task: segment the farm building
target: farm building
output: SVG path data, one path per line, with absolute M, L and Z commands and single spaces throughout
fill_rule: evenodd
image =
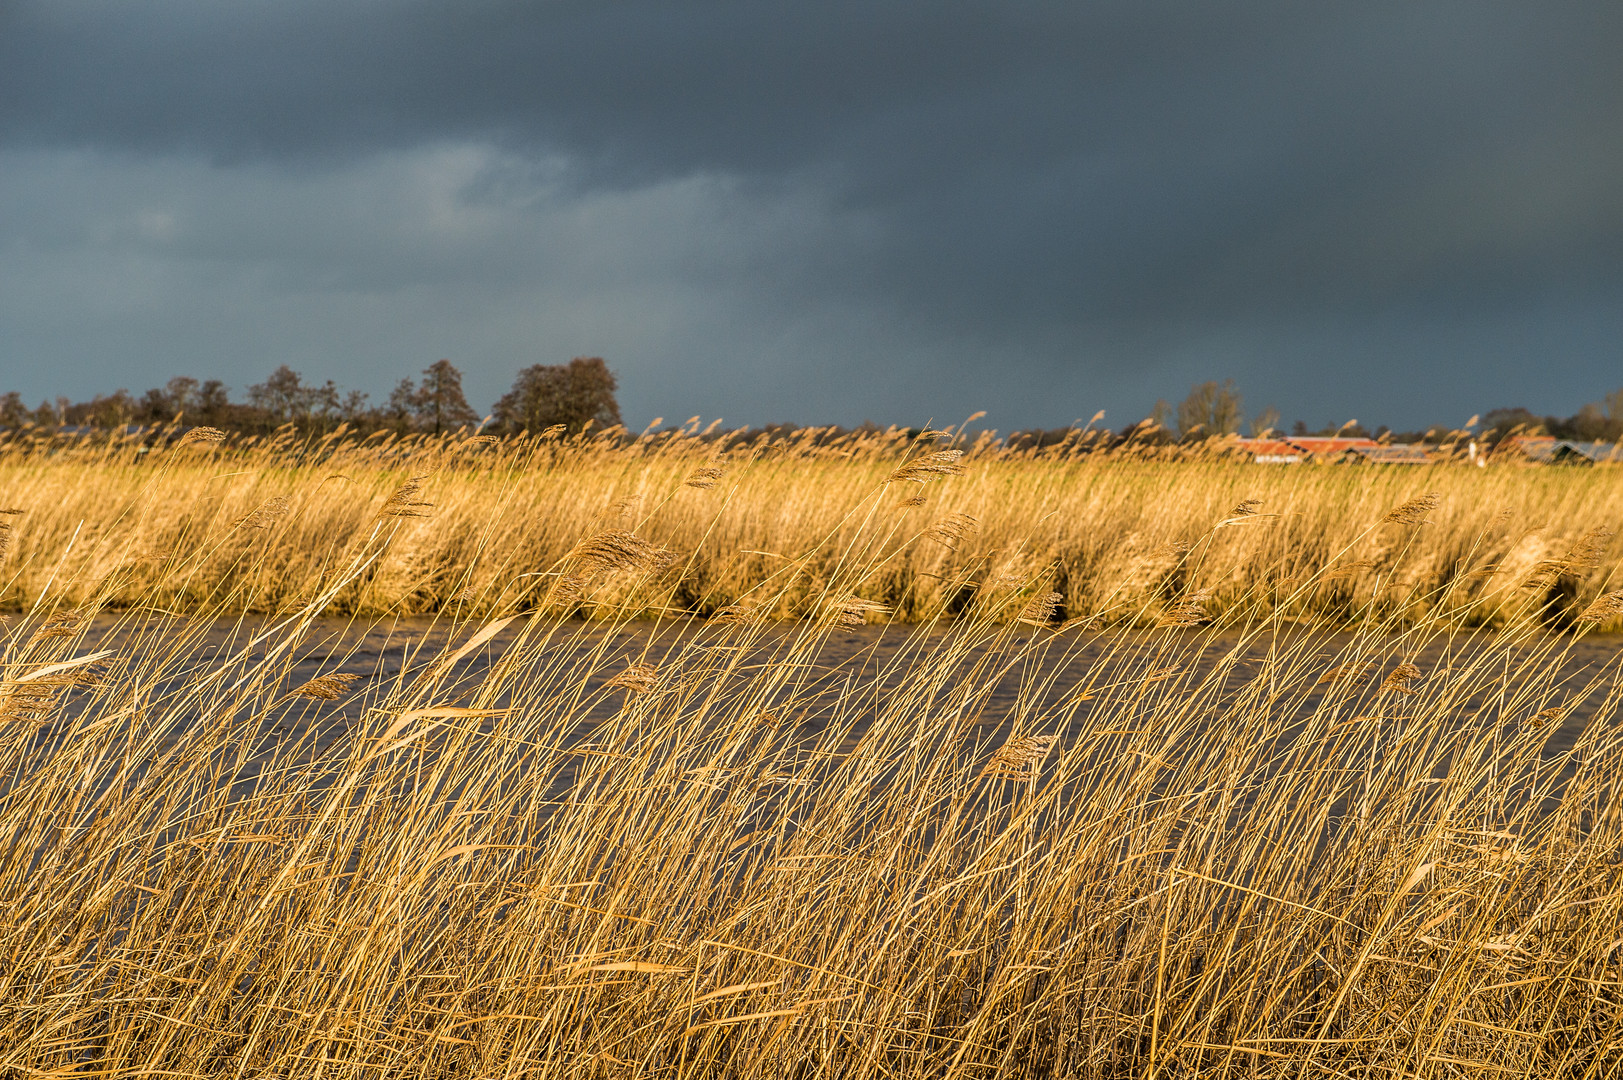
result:
M 1613 443 L 1555 439 L 1550 436 L 1517 436 L 1505 441 L 1499 450 L 1499 454 L 1539 464 L 1559 464 L 1588 465 L 1600 463 L 1623 463 L 1623 446 Z
M 1320 436 L 1293 436 L 1287 440 L 1302 452 L 1310 455 L 1312 459 L 1321 461 L 1338 460 L 1351 451 L 1379 449 L 1382 445 L 1373 439 L 1364 437 Z
M 1243 452 L 1250 455 L 1255 462 L 1261 464 L 1298 464 L 1306 458 L 1305 452 L 1288 441 L 1281 439 L 1240 439 L 1240 445 Z
M 1384 445 L 1372 439 L 1361 437 L 1295 436 L 1288 438 L 1242 439 L 1238 441 L 1239 448 L 1258 464 L 1298 464 L 1306 462 L 1365 462 L 1385 464 L 1430 464 L 1432 459 L 1422 447 L 1407 445 Z
M 1349 463 L 1368 463 L 1402 465 L 1431 465 L 1435 460 L 1422 446 L 1411 444 L 1393 444 L 1395 445 L 1357 446 L 1345 451 L 1343 460 Z

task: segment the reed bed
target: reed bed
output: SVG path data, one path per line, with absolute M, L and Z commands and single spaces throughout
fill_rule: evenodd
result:
M 580 538 L 613 530 L 636 535 L 673 554 L 660 575 L 661 598 L 639 606 L 651 614 L 710 616 L 737 605 L 771 578 L 774 618 L 808 618 L 855 544 L 875 568 L 863 586 L 890 618 L 913 623 L 962 613 L 975 591 L 1004 578 L 1043 578 L 1061 597 L 1056 618 L 1152 623 L 1185 595 L 1198 565 L 1206 614 L 1242 621 L 1262 614 L 1343 622 L 1365 613 L 1449 618 L 1466 625 L 1507 625 L 1534 607 L 1565 623 L 1604 589 L 1606 571 L 1623 557 L 1623 539 L 1608 531 L 1623 519 L 1623 489 L 1613 468 L 1266 466 L 1173 448 L 1013 451 L 991 438 L 911 437 L 903 430 L 829 438 L 815 428 L 780 439 L 710 441 L 694 426 L 651 437 L 407 438 L 199 441 L 149 450 L 138 443 L 14 440 L 0 445 L 0 529 L 0 609 L 29 610 L 48 586 L 63 603 L 262 612 L 294 611 L 319 593 L 352 555 L 381 511 L 401 520 L 388 548 L 329 602 L 328 611 L 367 616 L 447 612 L 491 617 L 539 609 L 607 620 L 624 609 L 623 580 L 597 579 L 580 594 L 550 588 Z M 1364 527 L 1389 509 L 1431 491 L 1440 502 L 1414 537 Z M 901 468 L 916 471 L 889 484 L 892 499 L 870 506 L 864 498 Z M 408 484 L 410 506 L 389 503 Z
M 1616 660 L 1578 684 L 1562 677 L 1562 659 L 1623 616 L 1613 543 L 1596 531 L 1618 496 L 1590 475 L 1487 470 L 1266 472 L 1223 464 L 962 457 L 894 434 L 888 446 L 716 458 L 710 448 L 443 444 L 385 451 L 329 445 L 320 460 L 275 466 L 267 448 L 13 455 L 0 466 L 0 489 L 15 507 L 10 589 L 24 596 L 0 657 L 0 1069 L 17 1076 L 894 1077 L 1612 1076 L 1623 1070 L 1623 755 Z M 318 632 L 332 612 L 397 611 L 415 604 L 437 612 L 450 642 L 386 678 L 348 679 Z M 818 663 L 832 637 L 899 612 L 922 620 L 880 671 L 832 680 Z M 605 632 L 704 605 L 712 610 L 658 651 L 618 656 Z M 273 612 L 215 651 L 202 628 L 254 606 Z M 1023 685 L 1013 708 L 988 716 L 990 687 L 1013 672 Z M 1163 572 L 1116 551 L 1128 538 L 1172 552 Z M 294 661 L 315 651 L 330 674 L 293 681 Z M 1071 665 L 1079 685 L 1058 695 L 1044 679 Z M 756 541 L 778 547 L 758 564 L 736 556 Z M 1581 714 L 1582 730 L 1562 744 L 1551 736 Z

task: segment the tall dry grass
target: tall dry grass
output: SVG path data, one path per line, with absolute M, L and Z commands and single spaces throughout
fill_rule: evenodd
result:
M 1623 1067 L 1623 929 L 1617 663 L 1574 685 L 1562 660 L 1619 615 L 1612 548 L 1575 543 L 1616 497 L 1590 475 L 1442 472 L 1428 475 L 982 460 L 884 454 L 713 462 L 694 452 L 440 446 L 401 462 L 352 448 L 292 469 L 202 446 L 167 460 L 7 460 L 2 491 L 20 508 L 11 584 L 30 599 L 0 655 L 0 1068 L 19 1076 L 1202 1076 L 1611 1076 Z M 384 679 L 290 678 L 334 607 L 388 610 L 407 596 L 442 601 L 449 644 Z M 696 594 L 729 610 L 628 664 L 597 625 L 544 618 L 547 609 L 587 602 L 611 630 L 672 608 L 683 575 L 705 572 Z M 890 603 L 932 617 L 879 669 L 821 678 L 828 638 Z M 1141 586 L 1127 536 L 1144 552 L 1178 542 L 1176 585 Z M 204 643 L 205 625 L 251 603 L 276 610 L 217 652 Z M 1330 637 L 1303 621 L 1343 588 L 1353 633 Z M 1476 582 L 1501 578 L 1520 596 L 1484 627 Z M 949 622 L 925 575 L 977 581 Z M 1097 555 L 1057 587 L 1051 536 Z M 1572 633 L 1550 631 L 1548 594 L 1578 589 Z M 994 686 L 1011 674 L 1023 684 L 1008 711 L 988 716 Z M 1580 711 L 1589 721 L 1570 747 L 1552 750 L 1551 733 Z M 735 548 L 759 536 L 789 548 L 744 564 Z M 1059 631 L 1060 607 L 1109 616 Z M 490 667 L 469 659 L 517 630 Z M 901 566 L 913 575 L 893 600 L 882 586 Z M 1519 567 L 1530 535 L 1551 546 Z
M 1502 625 L 1537 607 L 1565 622 L 1600 592 L 1623 551 L 1623 539 L 1603 531 L 1623 520 L 1623 489 L 1613 468 L 1263 467 L 1227 459 L 1167 461 L 1133 451 L 1085 455 L 1013 452 L 986 438 L 973 443 L 910 439 L 901 431 L 825 440 L 815 428 L 774 443 L 719 444 L 699 438 L 696 423 L 687 433 L 639 438 L 370 440 L 202 442 L 146 454 L 137 443 L 0 443 L 0 497 L 14 510 L 0 574 L 0 607 L 28 610 L 48 584 L 65 603 L 270 611 L 292 610 L 322 592 L 402 485 L 415 485 L 387 550 L 332 598 L 329 610 L 366 616 L 442 612 L 499 616 L 543 605 L 569 551 L 584 535 L 628 531 L 676 555 L 662 573 L 662 613 L 713 615 L 771 579 L 777 617 L 808 616 L 844 559 L 857 550 L 874 565 L 864 595 L 907 622 L 959 614 L 975 591 L 1003 577 L 1040 578 L 1063 597 L 1058 618 L 1154 621 L 1198 580 L 1207 613 L 1242 620 L 1266 613 L 1344 622 L 1371 614 L 1446 615 L 1462 625 Z M 621 580 L 597 580 L 587 592 L 553 594 L 554 610 L 610 618 L 625 601 Z M 1441 504 L 1416 536 L 1364 527 L 1387 509 L 1433 490 Z M 893 498 L 867 506 L 863 497 L 908 461 L 923 471 L 890 484 Z M 950 485 L 935 480 L 967 467 Z

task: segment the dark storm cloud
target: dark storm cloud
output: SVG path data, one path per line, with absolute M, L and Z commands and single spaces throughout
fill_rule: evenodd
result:
M 1554 296 L 1600 327 L 1623 296 L 1623 7 L 1614 3 L 883 3 L 611 3 L 159 2 L 113 6 L 83 1 L 0 4 L 0 149 L 83 148 L 138 157 L 202 157 L 224 170 L 251 167 L 314 175 L 413 147 L 456 143 L 499 146 L 507 163 L 468 181 L 464 199 L 521 200 L 526 160 L 575 196 L 644 190 L 698 176 L 728 177 L 741 201 L 814 197 L 835 228 L 797 232 L 778 266 L 751 258 L 733 283 L 738 319 L 800 303 L 863 304 L 893 357 L 958 342 L 944 362 L 1059 373 L 1092 363 L 1099 377 L 1130 388 L 1133 368 L 1194 377 L 1202 350 L 1242 376 L 1310 340 L 1382 370 L 1407 324 L 1440 362 L 1479 350 L 1484 329 L 1522 311 L 1529 327 L 1546 318 Z M 1572 353 L 1572 394 L 1605 375 L 1605 346 Z

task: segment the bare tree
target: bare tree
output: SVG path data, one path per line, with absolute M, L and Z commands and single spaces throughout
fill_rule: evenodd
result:
M 477 423 L 478 416 L 466 400 L 461 384 L 462 374 L 448 359 L 441 359 L 423 370 L 421 383 L 413 394 L 413 407 L 419 426 L 436 434 L 459 426 Z
M 0 427 L 15 429 L 24 426 L 33 418 L 24 403 L 20 393 L 12 391 L 0 396 Z
M 1217 435 L 1237 432 L 1245 420 L 1241 398 L 1230 379 L 1221 384 L 1211 381 L 1193 387 L 1187 398 L 1177 408 L 1179 434 L 1187 436 L 1198 428 L 1205 435 Z
M 615 395 L 617 380 L 601 357 L 577 357 L 567 365 L 535 365 L 521 370 L 512 388 L 495 406 L 495 415 L 503 425 L 513 430 L 526 429 L 536 433 L 554 425 L 563 425 L 571 432 L 581 431 L 588 422 L 611 426 L 622 423 Z
M 273 421 L 282 422 L 306 420 L 315 403 L 313 398 L 320 391 L 303 385 L 300 374 L 281 364 L 265 382 L 249 387 L 248 394 L 250 404 L 266 413 Z

